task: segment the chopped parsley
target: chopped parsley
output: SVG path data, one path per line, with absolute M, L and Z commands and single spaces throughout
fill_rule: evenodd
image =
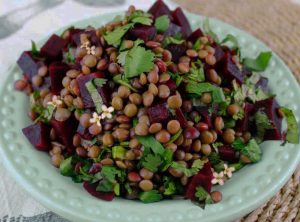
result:
M 170 20 L 168 16 L 166 15 L 162 15 L 164 16 L 160 16 L 156 18 L 155 22 L 155 26 L 157 30 L 157 31 L 162 33 L 166 31 L 168 29 L 170 22 Z
M 144 203 L 150 203 L 160 201 L 163 197 L 159 192 L 158 190 L 150 190 L 152 191 L 141 192 L 139 196 L 139 199 Z
M 202 186 L 199 186 L 196 188 L 195 197 L 199 202 L 204 202 L 206 204 L 213 204 L 213 201 L 210 195 Z
M 213 102 L 215 103 L 219 103 L 225 101 L 225 97 L 223 91 L 220 87 L 218 87 L 206 82 L 204 83 L 199 83 L 189 82 L 186 87 L 186 91 L 189 93 L 191 93 L 196 94 L 200 96 L 205 92 L 211 92 L 212 94 Z
M 143 167 L 151 171 L 151 172 L 155 172 L 158 171 L 158 167 L 161 165 L 162 161 L 161 157 L 159 155 L 149 154 L 148 155 L 144 157 L 141 163 Z
M 65 176 L 69 176 L 73 173 L 72 158 L 73 157 L 70 157 L 66 159 L 61 162 L 59 169 L 60 169 L 60 173 Z
M 151 25 L 153 21 L 152 22 L 151 15 L 151 14 L 144 12 L 140 10 L 137 10 L 134 12 L 128 17 L 128 21 L 135 24 L 136 23 L 142 24 L 145 25 Z
M 274 127 L 268 117 L 265 112 L 261 111 L 258 111 L 255 113 L 254 120 L 256 127 L 256 139 L 258 143 L 261 143 L 263 141 L 265 134 L 266 130 L 271 129 L 275 128 Z
M 104 38 L 109 45 L 114 45 L 112 46 L 118 47 L 120 45 L 122 37 L 126 34 L 129 29 L 133 27 L 133 24 L 132 23 L 122 26 L 120 26 L 115 29 L 111 32 L 106 33 L 104 36 Z
M 243 65 L 247 67 L 249 70 L 259 72 L 266 71 L 264 70 L 268 67 L 269 61 L 270 60 L 272 56 L 272 52 L 261 52 L 255 59 L 249 58 L 244 58 L 242 61 Z
M 203 168 L 204 162 L 202 160 L 198 159 L 194 161 L 191 168 L 188 168 L 186 167 L 182 164 L 177 162 L 173 162 L 170 166 L 178 171 L 182 172 L 185 176 L 190 177 L 196 174 Z
M 293 113 L 290 109 L 283 107 L 282 106 L 279 110 L 283 113 L 285 118 L 287 122 L 287 126 L 286 141 L 290 143 L 297 144 L 299 143 L 299 131 L 297 122 L 295 117 Z
M 246 156 L 250 159 L 252 163 L 255 163 L 261 160 L 262 153 L 260 148 L 258 144 L 255 139 L 252 139 L 246 144 L 245 145 L 241 139 L 236 139 L 232 145 L 233 148 L 237 151 Z
M 136 139 L 145 147 L 146 147 L 150 148 L 153 152 L 154 154 L 158 154 L 163 155 L 165 150 L 163 146 L 152 136 L 148 135 L 149 136 L 137 136 Z

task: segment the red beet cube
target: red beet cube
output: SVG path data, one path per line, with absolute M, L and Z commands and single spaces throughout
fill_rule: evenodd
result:
M 23 134 L 24 134 L 32 145 L 38 150 L 43 151 L 47 151 L 51 149 L 50 140 L 50 127 L 47 125 L 43 123 L 38 123 L 34 124 L 22 129 Z
M 274 128 L 275 129 L 272 129 L 266 130 L 265 137 L 264 135 L 264 140 L 281 140 L 282 138 L 281 128 L 282 124 L 282 117 L 278 115 L 278 110 L 280 107 L 274 97 L 270 97 L 270 98 L 256 102 L 254 105 L 256 111 L 261 111 L 265 113 L 268 117 L 270 121 Z
M 61 58 L 63 49 L 67 44 L 67 41 L 60 37 L 55 34 L 53 34 L 43 46 L 40 51 L 40 53 L 48 59 L 53 60 L 55 60 Z
M 96 106 L 95 105 L 89 92 L 86 87 L 86 83 L 93 79 L 98 78 L 105 78 L 105 74 L 100 72 L 96 72 L 98 73 L 94 73 L 87 75 L 83 75 L 77 78 L 80 90 L 80 93 L 84 103 L 86 109 L 87 108 L 93 108 Z M 107 83 L 105 85 L 101 87 L 99 86 L 98 85 L 97 90 L 101 97 L 105 105 L 109 105 L 110 99 L 110 90 Z
M 182 111 L 179 107 L 178 109 L 175 110 L 177 120 L 180 122 L 181 127 L 183 127 L 183 128 L 187 126 L 187 120 Z
M 239 132 L 243 132 L 248 131 L 250 126 L 249 127 L 250 119 L 250 118 L 253 114 L 254 109 L 254 105 L 249 103 L 245 103 L 244 112 L 244 118 L 240 120 L 237 121 L 236 126 L 236 131 Z
M 73 136 L 75 135 L 78 124 L 78 122 L 74 116 L 72 114 L 67 120 L 63 121 L 62 122 L 57 120 L 54 118 L 52 118 L 51 123 L 52 126 L 62 143 L 66 146 L 69 153 L 71 153 L 74 151 L 73 140 Z
M 148 11 L 148 12 L 152 14 L 154 18 L 156 18 L 163 15 L 167 15 L 171 20 L 172 18 L 171 12 L 167 5 L 161 0 L 157 0 L 151 7 Z
M 27 76 L 30 81 L 33 76 L 37 74 L 39 68 L 44 65 L 44 63 L 36 58 L 33 58 L 33 57 L 30 51 L 24 51 L 19 58 L 17 62 L 17 63 L 23 72 L 25 76 Z
M 199 174 L 194 175 L 188 185 L 186 190 L 185 197 L 188 199 L 195 199 L 195 195 L 196 189 L 198 186 L 202 186 L 208 193 L 210 193 L 212 188 L 212 184 L 211 182 L 213 178 L 213 174 L 211 168 L 211 166 L 209 162 L 207 162 L 203 167 L 198 173 Z
M 186 51 L 187 48 L 185 44 L 170 44 L 165 48 L 167 49 L 171 52 L 172 56 L 172 61 L 176 63 L 178 63 L 179 60 L 181 56 L 185 55 Z
M 221 160 L 230 161 L 228 162 L 233 162 L 237 160 L 236 154 L 233 148 L 229 145 L 224 145 L 220 147 L 218 147 L 218 149 Z
M 184 13 L 180 7 L 178 7 L 173 11 L 172 15 L 174 20 L 173 20 L 175 24 L 179 25 L 182 29 L 182 33 L 183 37 L 187 38 L 192 32 L 189 22 L 187 18 Z
M 223 75 L 226 80 L 230 82 L 231 81 L 234 79 L 236 79 L 239 84 L 240 82 L 240 84 L 244 82 L 244 77 L 245 77 L 243 73 L 237 66 L 233 61 L 232 59 L 232 55 L 228 52 L 224 55 L 222 62 L 223 68 Z
M 66 76 L 66 72 L 69 70 L 69 66 L 67 64 L 59 62 L 53 62 L 55 63 L 51 63 L 49 67 L 49 73 L 51 80 L 51 92 L 55 95 L 59 95 L 61 90 L 64 88 L 62 84 L 62 81 L 65 76 Z
M 215 52 L 214 57 L 215 55 L 216 61 L 217 63 L 222 60 L 225 54 L 223 48 L 218 45 L 216 45 L 214 46 Z
M 259 88 L 263 91 L 266 92 L 268 92 L 268 78 L 264 77 L 261 77 L 258 82 L 257 82 L 255 86 Z
M 141 39 L 145 42 L 146 42 L 150 40 L 154 39 L 155 36 L 157 32 L 155 27 L 153 26 L 141 25 L 137 25 L 129 31 L 130 36 L 135 39 Z
M 187 39 L 187 41 L 192 41 L 190 42 L 195 43 L 200 37 L 204 36 L 204 35 L 201 29 L 199 28 L 195 30 Z
M 169 118 L 169 113 L 167 108 L 166 105 L 162 104 L 158 104 L 158 105 L 151 107 L 148 108 L 147 111 L 149 118 L 150 122 L 152 123 L 156 123 L 161 122 Z
M 91 184 L 88 182 L 84 182 L 83 185 L 84 189 L 93 196 L 100 199 L 104 200 L 109 201 L 113 200 L 115 195 L 114 194 L 113 192 L 102 192 L 96 191 L 97 184 Z

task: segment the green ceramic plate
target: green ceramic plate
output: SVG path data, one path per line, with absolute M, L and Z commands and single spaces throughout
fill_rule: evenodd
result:
M 31 195 L 48 208 L 66 218 L 76 221 L 95 221 L 136 222 L 141 221 L 148 222 L 185 221 L 183 222 L 198 221 L 204 222 L 209 221 L 232 221 L 248 213 L 261 205 L 274 195 L 284 184 L 292 174 L 300 160 L 300 146 L 288 144 L 283 148 L 279 142 L 266 142 L 262 144 L 263 158 L 261 162 L 246 167 L 234 175 L 223 187 L 215 187 L 223 192 L 223 199 L 221 203 L 209 206 L 204 211 L 187 200 L 168 200 L 157 203 L 149 204 L 119 199 L 109 202 L 102 201 L 91 196 L 84 190 L 80 184 L 75 184 L 68 178 L 61 176 L 56 168 L 52 167 L 49 156 L 45 153 L 36 152 L 21 133 L 21 129 L 30 123 L 26 114 L 29 102 L 26 96 L 13 90 L 13 81 L 21 77 L 21 71 L 14 65 L 9 71 L 8 79 L 2 84 L 0 100 L 0 132 L 1 156 L 9 172 Z M 294 111 L 298 121 L 300 116 L 299 106 L 300 102 L 300 92 L 298 84 L 290 71 L 278 56 L 274 54 L 269 67 L 264 74 L 270 81 L 270 86 L 273 93 L 277 94 L 277 99 L 281 105 L 289 107 Z M 213 29 L 221 38 L 230 33 L 238 37 L 243 56 L 256 56 L 260 51 L 269 50 L 265 45 L 245 32 L 217 20 L 211 19 L 210 22 Z M 72 25 L 83 27 L 88 25 L 99 26 L 113 19 L 116 14 L 108 14 L 78 22 Z M 188 18 L 194 28 L 201 26 L 204 18 L 198 15 L 188 14 Z

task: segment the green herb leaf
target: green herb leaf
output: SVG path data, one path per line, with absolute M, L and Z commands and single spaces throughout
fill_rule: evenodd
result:
M 224 127 L 227 128 L 234 128 L 236 124 L 236 120 L 235 120 L 231 118 L 224 118 Z
M 112 147 L 112 155 L 113 159 L 124 159 L 125 157 L 125 155 L 127 151 L 124 147 L 120 146 L 116 146 Z
M 101 180 L 96 188 L 96 191 L 105 192 L 109 192 L 113 191 L 114 185 L 111 181 L 104 179 L 102 180 Z
M 148 72 L 152 69 L 154 65 L 153 61 L 154 59 L 154 55 L 152 51 L 151 50 L 147 50 L 143 47 L 139 46 L 135 47 L 134 47 L 128 51 L 128 52 L 125 59 L 125 64 L 124 68 L 125 68 L 124 74 L 127 79 L 137 76 L 144 72 Z
M 139 23 L 145 25 L 151 25 L 152 23 L 151 14 L 144 12 L 140 10 L 137 10 L 131 14 L 128 18 L 128 21 L 134 23 Z
M 69 45 L 68 50 L 67 52 L 63 52 L 63 60 L 66 62 L 64 63 L 71 64 L 75 64 L 76 60 L 75 55 L 76 48 L 72 47 L 71 48 Z
M 251 139 L 248 143 L 249 144 L 244 144 L 242 140 L 240 139 L 236 139 L 232 145 L 234 149 L 238 151 L 242 154 L 246 156 L 250 159 L 252 163 L 255 163 L 261 160 L 262 153 L 260 148 L 255 139 Z
M 163 159 L 163 161 L 161 165 L 161 171 L 163 172 L 167 170 L 172 163 L 173 157 L 173 152 L 170 150 L 166 149 L 162 157 Z
M 101 169 L 101 174 L 103 177 L 105 179 L 112 183 L 116 183 L 116 177 L 120 178 L 118 179 L 122 179 L 123 176 L 124 178 L 124 172 L 123 172 L 115 167 L 113 166 L 103 166 Z
M 172 177 L 167 177 L 166 175 L 163 180 L 164 180 L 164 195 L 168 196 L 173 195 L 175 194 L 177 189 L 176 190 L 176 185 Z
M 120 26 L 115 29 L 111 32 L 106 33 L 104 36 L 104 38 L 109 45 L 113 45 L 114 47 L 118 47 L 120 45 L 122 37 L 124 36 L 129 29 L 133 27 L 133 24 L 132 23 L 122 26 Z
M 227 34 L 227 35 L 221 42 L 221 44 L 227 43 L 231 43 L 232 49 L 236 49 L 239 48 L 239 44 L 237 38 L 231 34 Z
M 70 157 L 66 159 L 61 162 L 59 169 L 60 169 L 60 173 L 65 176 L 69 176 L 73 174 L 72 158 L 73 157 Z
M 264 71 L 267 67 L 270 59 L 272 56 L 272 52 L 261 52 L 257 57 L 256 59 L 248 58 L 244 58 L 242 62 L 249 70 L 254 71 L 260 72 Z
M 200 39 L 196 39 L 198 40 L 194 43 L 193 48 L 194 50 L 198 51 L 200 49 L 201 43 Z
M 81 139 L 82 146 L 86 147 L 89 146 L 95 145 L 97 142 L 97 137 L 95 137 L 91 140 L 87 140 Z
M 285 118 L 287 122 L 287 128 L 286 141 L 290 143 L 297 144 L 299 143 L 299 133 L 298 124 L 294 115 L 293 111 L 287 108 L 283 107 L 282 106 L 279 110 L 283 113 Z
M 152 136 L 148 135 L 149 136 L 136 136 L 136 139 L 145 147 L 146 147 L 150 148 L 153 152 L 154 154 L 158 154 L 163 155 L 165 150 L 163 146 Z
M 107 79 L 101 78 L 96 78 L 92 80 L 94 81 L 93 82 L 96 87 L 101 87 L 105 85 L 107 81 Z
M 130 83 L 128 79 L 122 78 L 122 75 L 120 74 L 115 76 L 114 75 L 113 80 L 114 82 L 119 84 L 122 85 L 126 86 L 127 87 L 133 91 L 136 92 L 138 92 L 138 90 L 133 87 Z
M 154 172 L 158 171 L 158 167 L 161 165 L 162 161 L 161 157 L 158 155 L 149 154 L 144 158 L 143 158 L 142 162 L 142 166 L 154 173 Z
M 157 31 L 162 33 L 166 31 L 168 29 L 170 22 L 170 20 L 168 16 L 166 15 L 162 15 L 164 16 L 160 16 L 156 18 L 155 22 L 155 26 L 157 30 Z
M 189 80 L 196 82 L 203 82 L 205 80 L 205 76 L 204 71 L 203 64 L 199 65 L 201 66 L 199 67 L 198 68 L 194 62 L 191 65 L 190 72 L 185 75 L 188 79 Z
M 202 186 L 198 186 L 196 189 L 195 196 L 200 202 L 205 201 L 209 195 L 209 194 Z
M 113 189 L 115 194 L 115 195 L 120 196 L 120 184 L 118 183 L 116 184 L 115 184 Z
M 50 104 L 46 107 L 48 108 L 45 108 L 39 105 L 37 105 L 33 107 L 32 108 L 33 111 L 39 114 L 39 117 L 34 121 L 36 122 L 41 121 L 46 123 L 50 123 L 49 122 L 51 119 L 55 110 L 55 106 L 54 106 Z
M 238 163 L 229 164 L 229 167 L 234 167 L 235 171 L 235 172 L 243 168 L 245 165 L 246 164 L 240 162 Z
M 150 190 L 152 191 L 141 192 L 139 196 L 139 199 L 144 203 L 150 203 L 159 201 L 163 198 L 161 194 L 160 194 L 158 190 Z
M 215 103 L 219 103 L 225 101 L 225 97 L 223 92 L 221 88 L 213 85 L 209 83 L 199 83 L 189 82 L 186 87 L 186 91 L 189 93 L 191 93 L 196 94 L 200 96 L 205 92 L 211 92 L 212 94 L 214 104 Z
M 172 44 L 179 45 L 183 43 L 184 43 L 185 40 L 181 39 L 182 38 L 177 38 L 173 36 L 168 36 L 170 37 L 166 37 L 163 42 L 163 46 L 166 46 Z
M 173 143 L 175 141 L 179 138 L 183 131 L 181 128 L 179 131 L 172 136 L 167 144 Z
M 40 53 L 39 52 L 38 50 L 35 42 L 31 40 L 31 52 L 33 56 L 34 57 L 38 57 Z
M 211 152 L 211 153 L 208 157 L 208 158 L 212 165 L 215 165 L 219 163 L 220 161 L 220 155 L 219 154 L 215 152 Z
M 218 37 L 212 30 L 210 26 L 209 20 L 207 17 L 204 21 L 203 25 L 203 29 L 206 35 L 207 35 L 211 36 L 216 43 L 219 43 L 219 41 Z
M 100 113 L 102 112 L 102 108 L 103 102 L 102 98 L 93 82 L 93 80 L 89 81 L 85 84 L 85 85 L 95 105 L 96 109 L 97 112 Z
M 184 173 L 185 176 L 190 177 L 196 174 L 203 168 L 204 162 L 202 160 L 198 159 L 196 160 L 195 160 L 191 168 L 189 169 L 182 164 L 177 162 L 173 162 L 171 165 L 171 167 L 183 173 Z
M 257 111 L 255 114 L 254 119 L 256 127 L 256 139 L 258 143 L 261 143 L 263 141 L 265 134 L 266 130 L 274 128 L 271 122 L 265 112 L 261 111 Z

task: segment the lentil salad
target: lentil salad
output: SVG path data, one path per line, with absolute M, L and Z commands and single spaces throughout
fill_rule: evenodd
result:
M 162 1 L 158 1 L 146 12 L 130 7 L 125 16 L 97 29 L 89 26 L 85 29 L 69 28 L 61 36 L 53 35 L 39 51 L 33 42 L 31 51 L 23 52 L 18 63 L 24 73 L 24 78 L 15 82 L 15 88 L 29 94 L 31 107 L 30 116 L 35 123 L 22 131 L 37 150 L 48 151 L 53 165 L 59 168 L 62 175 L 71 177 L 74 182 L 83 183 L 83 187 L 93 196 L 106 200 L 111 200 L 116 196 L 132 199 L 138 199 L 145 203 L 149 203 L 180 195 L 201 204 L 208 204 L 220 202 L 223 195 L 218 191 L 210 192 L 213 184 L 223 185 L 237 171 L 246 165 L 260 161 L 262 154 L 259 144 L 266 140 L 282 140 L 286 142 L 298 143 L 298 130 L 296 121 L 291 111 L 278 105 L 274 96 L 269 94 L 267 86 L 267 79 L 257 73 L 266 70 L 271 53 L 263 52 L 255 59 L 241 57 L 237 41 L 234 36 L 230 35 L 220 42 L 206 21 L 203 30 L 199 29 L 192 32 L 187 19 L 179 7 L 172 12 Z M 287 119 L 288 127 L 286 132 L 282 132 L 281 125 L 283 116 Z

